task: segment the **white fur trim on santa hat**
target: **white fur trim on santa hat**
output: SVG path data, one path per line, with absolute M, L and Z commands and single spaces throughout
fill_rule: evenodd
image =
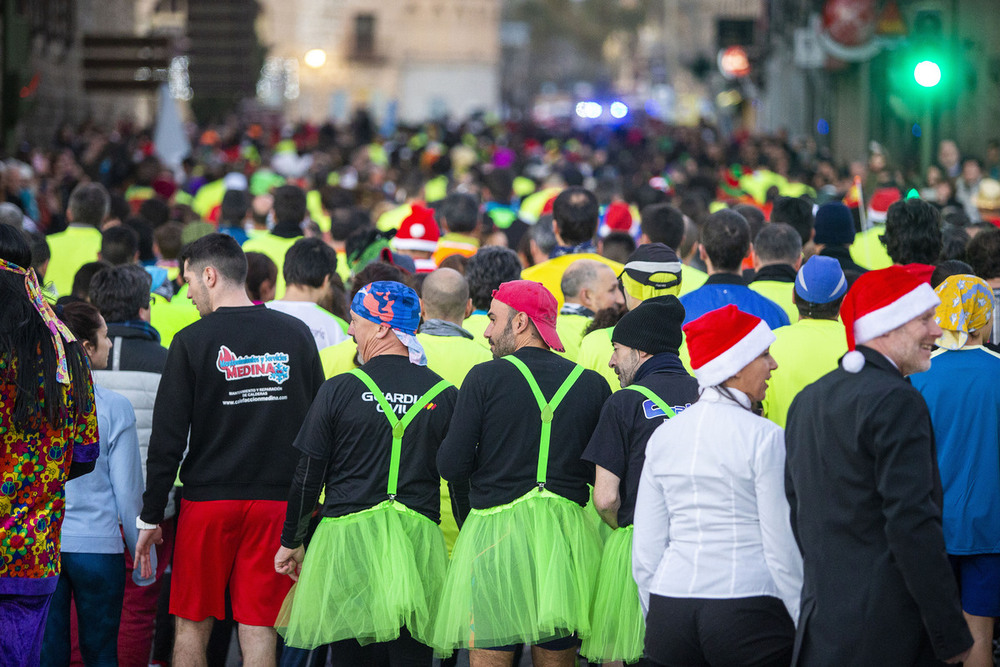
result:
M 395 249 L 433 252 L 437 250 L 438 245 L 436 241 L 432 241 L 419 239 L 405 238 L 394 238 L 389 244 Z
M 889 332 L 903 325 L 939 304 L 940 300 L 928 283 L 922 283 L 917 287 L 884 307 L 870 312 L 856 319 L 853 326 L 855 345 L 862 344 Z
M 868 206 L 867 213 L 867 218 L 869 222 L 883 224 L 887 221 L 887 211 L 876 210 Z
M 698 381 L 701 389 L 719 385 L 738 373 L 756 358 L 774 342 L 775 338 L 774 334 L 765 322 L 761 321 L 745 336 L 726 350 L 699 368 L 694 370 L 694 374 Z

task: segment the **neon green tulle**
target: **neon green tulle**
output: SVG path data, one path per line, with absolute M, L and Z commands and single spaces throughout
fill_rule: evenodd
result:
M 430 631 L 448 564 L 441 530 L 433 521 L 397 502 L 384 501 L 373 508 L 341 517 L 322 519 L 308 548 L 299 580 L 286 597 L 275 625 L 288 646 L 310 648 L 354 637 L 362 644 L 390 641 L 398 637 L 403 625 L 416 640 L 429 645 Z
M 601 542 L 596 529 L 581 506 L 552 492 L 535 490 L 506 505 L 483 510 L 473 510 L 463 526 L 454 550 L 430 644 L 442 653 L 461 648 L 487 648 L 521 643 L 536 644 L 576 633 L 583 638 L 590 632 L 590 605 L 600 560 Z
M 637 587 L 633 577 L 631 557 L 633 527 L 629 526 L 615 530 L 606 541 L 598 575 L 591 616 L 591 635 L 585 639 L 580 653 L 592 662 L 607 662 L 622 661 L 626 663 L 636 662 L 642 657 L 645 632 L 645 626 Z

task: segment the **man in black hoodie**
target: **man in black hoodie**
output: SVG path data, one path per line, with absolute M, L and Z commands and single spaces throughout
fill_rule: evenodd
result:
M 210 234 L 189 245 L 180 258 L 189 295 L 202 318 L 177 334 L 172 343 L 156 399 L 147 465 L 147 482 L 142 513 L 136 522 L 141 531 L 137 552 L 141 555 L 160 538 L 160 524 L 181 457 L 180 480 L 184 486 L 174 552 L 170 612 L 177 617 L 174 664 L 206 665 L 205 651 L 214 618 L 225 618 L 227 587 L 246 665 L 274 665 L 276 636 L 273 625 L 291 580 L 274 572 L 270 549 L 282 531 L 287 494 L 298 458 L 291 445 L 324 376 L 309 327 L 296 318 L 251 303 L 245 292 L 246 259 L 237 242 L 230 236 Z

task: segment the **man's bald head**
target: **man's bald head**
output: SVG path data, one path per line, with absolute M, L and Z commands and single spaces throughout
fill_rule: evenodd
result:
M 613 269 L 599 261 L 587 259 L 578 259 L 568 266 L 563 275 L 560 286 L 563 293 L 565 304 L 580 304 L 595 312 L 611 305 L 622 301 L 616 274 Z
M 449 268 L 442 268 L 434 271 L 427 276 L 422 284 L 421 297 L 425 319 L 440 319 L 461 325 L 465 318 L 469 301 L 469 286 L 464 276 L 459 272 Z

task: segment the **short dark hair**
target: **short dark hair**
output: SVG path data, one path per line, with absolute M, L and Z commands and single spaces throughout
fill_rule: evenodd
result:
M 134 216 L 125 220 L 122 225 L 131 229 L 136 232 L 138 239 L 138 244 L 139 258 L 140 262 L 152 262 L 157 259 L 153 250 L 154 236 L 154 230 L 152 225 L 144 218 L 138 216 Z
M 942 247 L 939 261 L 954 260 L 958 260 L 964 262 L 966 257 L 966 251 L 970 238 L 969 234 L 964 227 L 957 227 L 949 224 L 945 224 L 942 229 Z
M 886 248 L 886 252 L 895 264 L 908 264 L 912 263 L 933 264 L 938 261 L 942 248 L 942 237 L 939 210 L 933 205 L 918 198 L 896 201 L 888 209 L 884 233 L 881 238 Z
M 743 216 L 733 210 L 723 209 L 707 216 L 701 230 L 701 242 L 716 271 L 738 273 L 742 262 L 749 250 L 750 242 L 750 232 L 748 223 Z
M 273 209 L 276 224 L 300 224 L 306 216 L 306 193 L 300 188 L 293 185 L 285 185 L 277 188 L 274 193 Z
M 89 296 L 89 288 L 93 277 L 100 271 L 111 266 L 107 261 L 100 260 L 83 264 L 75 273 L 71 290 L 71 295 L 85 301 Z
M 599 206 L 596 196 L 591 191 L 579 186 L 573 186 L 565 189 L 558 195 L 553 203 L 553 216 L 560 236 L 565 244 L 572 245 L 583 243 L 593 238 L 597 229 L 599 218 Z
M 603 239 L 601 247 L 601 255 L 606 258 L 624 264 L 627 260 L 629 256 L 636 248 L 636 243 L 632 236 L 628 233 L 623 231 L 612 231 Z
M 754 240 L 754 251 L 760 261 L 766 264 L 780 263 L 792 265 L 802 257 L 802 243 L 799 234 L 792 226 L 785 223 L 771 223 L 764 226 Z
M 235 226 L 241 224 L 250 208 L 250 196 L 246 191 L 240 190 L 227 190 L 224 195 L 220 207 L 220 226 Z
M 338 209 L 344 209 L 354 207 L 356 198 L 352 191 L 340 186 L 328 185 L 324 185 L 319 189 L 321 205 L 324 210 L 331 214 Z
M 977 276 L 985 280 L 1000 278 L 1000 229 L 995 228 L 981 231 L 972 238 L 967 247 L 966 254 L 966 259 Z
M 448 231 L 460 233 L 470 233 L 474 231 L 479 218 L 479 207 L 475 197 L 469 194 L 455 192 L 446 196 L 437 210 L 439 218 L 447 222 Z
M 247 260 L 238 242 L 231 236 L 219 233 L 210 233 L 194 241 L 186 246 L 182 252 L 179 261 L 182 271 L 186 264 L 195 267 L 213 266 L 224 279 L 236 284 L 245 284 L 247 269 Z
M 685 227 L 684 214 L 677 208 L 667 203 L 659 203 L 642 208 L 640 216 L 640 226 L 642 233 L 646 235 L 651 242 L 664 244 L 677 252 L 683 239 Z
M 330 212 L 330 234 L 333 239 L 339 241 L 345 241 L 351 234 L 360 229 L 368 228 L 372 226 L 370 214 L 364 209 L 357 207 L 352 207 L 348 208 L 339 208 Z
M 134 262 L 139 249 L 139 237 L 135 230 L 125 225 L 118 225 L 107 229 L 103 232 L 100 252 L 102 259 L 113 265 L 129 264 Z
M 481 249 L 471 257 L 467 265 L 465 275 L 469 284 L 470 294 L 475 309 L 482 310 L 488 310 L 492 301 L 492 292 L 505 282 L 519 279 L 522 268 L 516 253 L 509 248 L 497 246 L 489 246 Z
M 789 224 L 798 232 L 803 246 L 811 240 L 814 223 L 814 216 L 811 203 L 801 197 L 778 197 L 774 203 L 770 218 L 772 223 L 776 222 Z
M 154 197 L 146 200 L 141 204 L 138 211 L 138 215 L 144 219 L 154 228 L 166 223 L 169 219 L 170 215 L 170 209 L 166 202 L 160 199 Z
M 139 265 L 123 265 L 105 268 L 94 275 L 90 282 L 89 291 L 90 300 L 99 310 L 107 322 L 121 322 L 138 319 L 140 310 L 149 307 L 150 299 L 151 275 Z
M 98 183 L 84 183 L 77 186 L 70 195 L 67 207 L 72 222 L 79 224 L 89 224 L 98 228 L 105 220 L 110 210 L 110 196 L 104 186 Z
M 183 246 L 183 225 L 178 222 L 170 222 L 157 228 L 154 232 L 154 238 L 161 256 L 165 260 L 176 260 Z
M 245 253 L 248 269 L 245 283 L 248 295 L 253 301 L 262 301 L 261 288 L 264 281 L 269 280 L 275 285 L 277 278 L 277 267 L 273 260 L 266 254 L 250 251 Z
M 40 269 L 45 263 L 51 259 L 51 252 L 48 244 L 45 235 L 39 232 L 24 232 L 24 235 L 30 247 L 31 259 L 31 265 L 37 274 Z M 42 276 L 38 275 L 40 283 Z
M 970 265 L 963 261 L 951 259 L 943 261 L 937 265 L 931 275 L 930 284 L 932 288 L 936 288 L 949 277 L 953 275 L 974 275 L 974 271 Z
M 840 307 L 844 298 L 843 296 L 830 302 L 820 304 L 806 301 L 793 289 L 793 301 L 801 317 L 812 319 L 819 319 L 836 320 L 839 315 Z
M 326 278 L 337 272 L 338 259 L 336 251 L 319 238 L 303 238 L 295 242 L 286 253 L 282 270 L 286 285 L 306 285 L 312 287 L 320 287 Z
M 767 221 L 763 212 L 759 207 L 751 204 L 744 203 L 733 206 L 732 210 L 739 214 L 746 220 L 749 227 L 749 233 L 751 241 L 753 240 L 765 225 Z

